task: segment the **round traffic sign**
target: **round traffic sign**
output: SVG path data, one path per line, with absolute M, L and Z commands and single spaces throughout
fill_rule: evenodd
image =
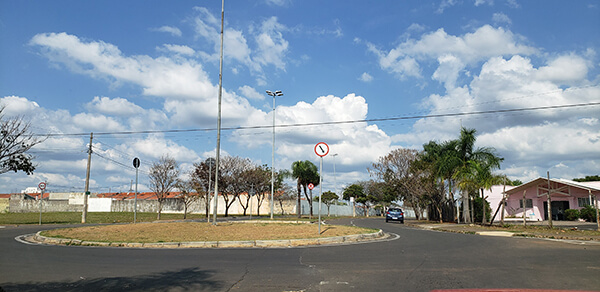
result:
M 311 183 L 309 183 L 308 186 L 309 190 L 312 190 L 314 187 L 315 186 Z
M 314 150 L 317 156 L 323 157 L 326 156 L 329 152 L 329 146 L 324 142 L 320 142 L 316 144 Z
M 133 165 L 136 169 L 139 168 L 140 164 L 140 162 L 139 157 L 138 159 L 137 157 L 133 159 Z
M 45 182 L 41 182 L 42 183 L 39 183 L 38 187 L 40 188 L 38 189 L 44 190 L 46 188 L 46 184 Z

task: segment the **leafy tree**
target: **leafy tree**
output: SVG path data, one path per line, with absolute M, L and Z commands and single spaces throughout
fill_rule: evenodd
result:
M 249 190 L 243 174 L 248 170 L 252 168 L 252 162 L 247 158 L 243 158 L 236 156 L 235 157 L 229 156 L 225 156 L 221 158 L 220 165 L 221 169 L 218 171 L 222 174 L 223 186 L 222 191 L 225 204 L 225 217 L 228 217 L 228 211 L 231 206 L 239 196 L 241 194 Z M 221 185 L 221 179 L 218 184 Z
M 417 168 L 412 166 L 418 157 L 418 151 L 413 149 L 397 149 L 392 151 L 385 156 L 380 157 L 368 170 L 371 175 L 383 182 L 381 191 L 376 194 L 382 196 L 377 199 L 382 205 L 384 209 L 397 199 L 401 199 L 413 207 L 418 217 L 422 210 L 423 204 L 419 203 L 426 194 L 420 189 L 420 183 L 422 172 Z
M 333 203 L 339 199 L 339 196 L 333 192 L 331 191 L 325 191 L 321 197 L 322 202 L 327 205 L 327 216 L 330 216 L 330 207 Z
M 29 175 L 33 173 L 36 167 L 32 161 L 35 158 L 31 155 L 26 153 L 34 146 L 42 142 L 44 140 L 34 135 L 29 131 L 30 123 L 26 121 L 22 117 L 8 118 L 4 115 L 5 106 L 1 104 L 0 109 L 0 174 L 12 171 L 22 171 Z
M 297 161 L 292 163 L 291 177 L 295 178 L 297 181 L 297 214 L 299 218 L 301 217 L 300 208 L 300 201 L 301 191 L 304 190 L 305 197 L 310 207 L 310 216 L 312 217 L 313 213 L 312 198 L 312 190 L 310 196 L 307 190 L 308 184 L 312 183 L 316 187 L 319 183 L 319 175 L 318 170 L 316 165 L 306 159 L 305 161 Z
M 175 188 L 180 173 L 179 166 L 175 160 L 167 155 L 165 155 L 160 158 L 158 162 L 153 163 L 149 172 L 150 188 L 155 192 L 158 202 L 157 220 L 160 220 L 162 205 L 167 198 L 168 194 Z
M 583 178 L 574 178 L 573 181 L 580 182 L 600 181 L 600 175 L 594 175 L 590 176 L 586 176 Z
M 271 175 L 270 168 L 265 165 L 259 166 L 255 165 L 248 169 L 243 172 L 242 175 L 244 178 L 244 182 L 248 191 L 253 190 L 258 202 L 257 206 L 258 212 L 259 217 L 260 215 L 260 207 L 265 199 L 266 195 L 270 193 L 270 187 Z M 246 210 L 249 206 L 251 198 L 250 196 L 245 196 L 245 202 L 242 201 L 242 196 L 239 196 L 238 199 L 244 211 L 244 215 L 246 215 Z

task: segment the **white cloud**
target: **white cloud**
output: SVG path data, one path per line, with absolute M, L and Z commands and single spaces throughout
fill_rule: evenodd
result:
M 180 29 L 176 27 L 168 26 L 162 26 L 162 27 L 150 29 L 153 31 L 162 32 L 168 33 L 174 36 L 182 36 L 182 33 Z
M 108 97 L 100 97 L 96 96 L 92 101 L 86 104 L 86 109 L 90 111 L 95 111 L 104 114 L 120 116 L 129 116 L 139 114 L 143 112 L 143 109 L 139 106 L 125 99 L 121 98 L 116 98 L 112 99 Z
M 247 85 L 245 85 L 243 86 L 238 88 L 238 90 L 242 96 L 246 97 L 250 99 L 259 100 L 264 100 L 265 98 L 265 94 L 262 94 L 257 91 L 254 88 Z
M 256 61 L 263 65 L 274 65 L 277 69 L 285 70 L 286 63 L 284 58 L 288 50 L 289 42 L 283 38 L 282 30 L 285 30 L 285 26 L 279 23 L 276 17 L 271 17 L 263 22 L 259 28 L 260 32 L 255 38 L 258 47 L 257 52 Z
M 366 72 L 365 72 L 357 79 L 364 82 L 368 82 L 367 83 L 372 81 L 373 79 L 373 77 L 369 74 Z
M 62 64 L 74 72 L 87 75 L 96 78 L 107 78 L 114 80 L 133 83 L 142 87 L 145 95 L 191 98 L 211 98 L 217 89 L 211 83 L 201 65 L 192 60 L 176 60 L 164 57 L 152 58 L 148 56 L 137 56 L 125 57 L 116 46 L 99 41 L 84 42 L 75 36 L 64 33 L 47 33 L 35 35 L 29 44 L 40 46 L 44 55 L 51 61 L 58 64 Z
M 420 39 L 409 39 L 388 51 L 379 50 L 373 44 L 368 44 L 368 50 L 376 54 L 381 68 L 396 75 L 400 78 L 413 77 L 421 77 L 421 71 L 419 62 L 427 62 L 433 59 L 451 56 L 468 66 L 473 66 L 480 62 L 492 57 L 519 54 L 528 55 L 536 53 L 537 49 L 520 43 L 519 38 L 510 31 L 485 25 L 470 33 L 460 36 L 448 35 L 442 27 L 436 31 L 422 35 Z M 446 79 L 439 76 L 435 79 Z
M 8 117 L 19 116 L 31 114 L 41 107 L 35 102 L 30 101 L 26 98 L 21 97 L 17 96 L 6 96 L 0 99 L 0 107 L 5 106 L 3 114 Z
M 179 54 L 185 56 L 193 56 L 196 52 L 191 48 L 187 46 L 183 45 L 165 44 L 161 47 L 157 47 L 158 52 L 159 51 L 166 52 L 171 52 L 177 54 Z
M 276 129 L 277 159 L 276 168 L 288 168 L 293 161 L 299 160 L 314 159 L 313 147 L 317 142 L 326 141 L 330 147 L 332 153 L 339 153 L 340 163 L 347 165 L 367 167 L 369 163 L 390 151 L 391 138 L 376 125 L 364 123 L 350 123 L 343 124 L 306 126 L 296 127 L 284 127 Z M 299 102 L 292 106 L 278 106 L 276 114 L 276 125 L 291 125 L 337 121 L 353 121 L 367 119 L 368 106 L 364 98 L 353 93 L 341 98 L 330 95 L 317 98 L 313 103 Z M 243 130 L 234 132 L 235 140 L 238 144 L 253 147 L 270 144 L 272 133 L 268 127 L 263 130 Z M 272 112 L 257 112 L 250 117 L 250 125 L 272 125 Z
M 512 21 L 506 14 L 502 13 L 494 13 L 492 17 L 492 19 L 496 25 L 507 24 L 507 25 L 511 25 L 512 23 Z
M 486 4 L 491 6 L 492 4 L 493 6 L 494 2 L 493 0 L 475 0 L 475 6 L 478 6 Z

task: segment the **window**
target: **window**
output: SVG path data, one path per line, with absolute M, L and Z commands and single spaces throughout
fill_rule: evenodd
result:
M 591 205 L 590 202 L 590 201 L 589 197 L 584 197 L 586 198 L 578 198 L 578 205 L 579 207 L 583 207 Z
M 526 199 L 526 208 L 533 208 L 533 204 L 532 199 Z M 520 208 L 523 208 L 523 201 L 521 198 L 520 203 Z

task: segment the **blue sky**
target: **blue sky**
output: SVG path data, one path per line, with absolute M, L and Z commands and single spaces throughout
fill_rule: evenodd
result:
M 600 7 L 596 1 L 443 0 L 439 1 L 329 1 L 286 0 L 230 1 L 225 2 L 225 57 L 223 77 L 223 127 L 263 127 L 259 129 L 223 130 L 222 153 L 247 157 L 260 164 L 271 164 L 272 100 L 264 90 L 283 90 L 284 96 L 277 98 L 277 125 L 352 121 L 593 103 L 600 101 Z M 221 1 L 0 1 L 0 103 L 6 105 L 6 113 L 31 119 L 33 133 L 55 134 L 34 149 L 38 166 L 35 174 L 11 173 L 0 175 L 0 192 L 16 192 L 46 180 L 50 191 L 81 191 L 84 186 L 88 134 L 69 134 L 156 131 L 150 134 L 99 134 L 94 138 L 91 191 L 127 191 L 135 175 L 130 162 L 136 156 L 142 160 L 141 189 L 146 189 L 148 166 L 166 153 L 175 158 L 184 170 L 215 154 L 219 61 L 219 38 Z M 289 168 L 294 160 L 310 160 L 319 165 L 312 147 L 321 140 L 328 143 L 335 158 L 336 180 L 333 176 L 334 157 L 324 157 L 324 190 L 335 190 L 359 180 L 368 179 L 367 166 L 395 148 L 422 149 L 423 143 L 453 139 L 459 135 L 461 125 L 478 130 L 477 146 L 494 147 L 505 160 L 500 172 L 524 181 L 551 173 L 551 177 L 571 178 L 597 174 L 600 168 L 600 106 L 592 105 L 583 107 L 452 117 L 397 119 L 370 122 L 277 128 L 275 169 Z

